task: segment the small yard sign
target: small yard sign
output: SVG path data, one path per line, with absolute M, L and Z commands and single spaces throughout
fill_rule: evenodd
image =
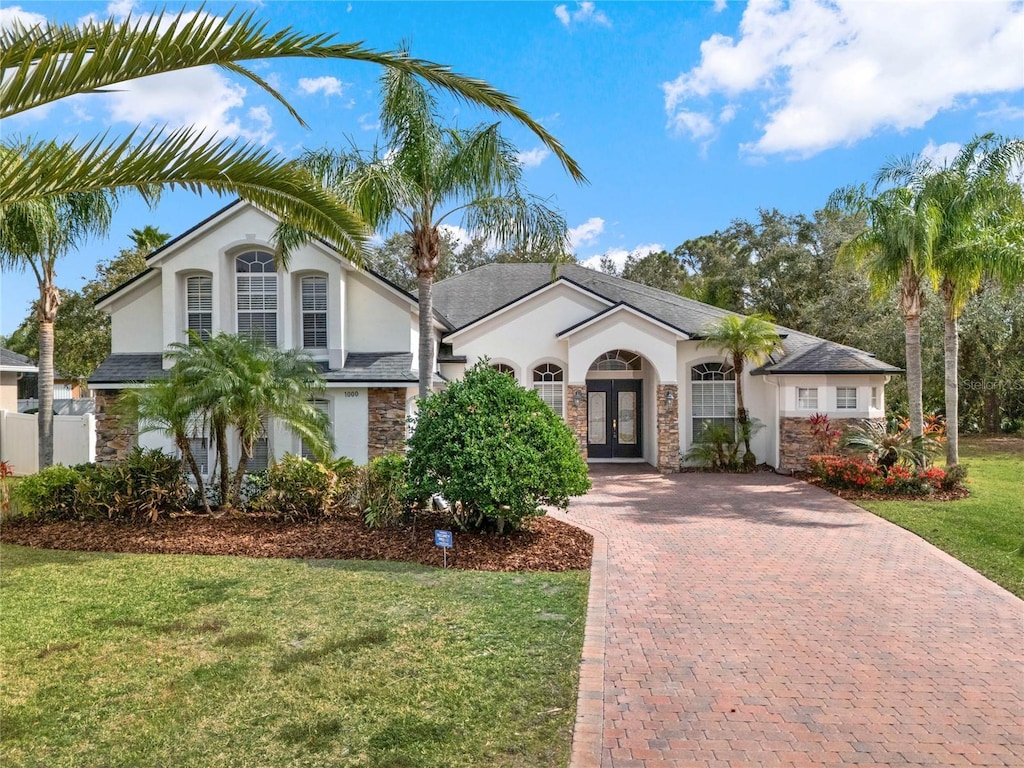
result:
M 434 529 L 434 538 L 435 546 L 443 548 L 443 559 L 444 567 L 447 568 L 447 549 L 452 548 L 453 546 L 453 536 L 451 531 Z

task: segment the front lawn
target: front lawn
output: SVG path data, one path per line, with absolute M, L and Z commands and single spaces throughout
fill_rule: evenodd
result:
M 913 532 L 957 558 L 1016 595 L 1024 598 L 1024 554 L 1020 551 L 1024 542 L 1024 498 L 1022 494 L 1022 469 L 1024 465 L 1024 439 L 1004 438 L 966 438 L 961 440 L 961 462 L 968 466 L 971 496 L 965 499 L 945 502 L 913 501 L 857 501 L 859 505 Z
M 587 573 L 484 573 L 435 569 L 394 563 L 75 553 L 2 547 L 0 712 L 5 766 L 367 766 L 382 768 L 442 766 L 564 766 L 568 763 L 586 604 Z

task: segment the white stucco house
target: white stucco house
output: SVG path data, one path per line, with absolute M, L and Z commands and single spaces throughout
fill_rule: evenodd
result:
M 402 446 L 417 393 L 418 305 L 415 297 L 373 273 L 357 269 L 327 245 L 314 241 L 293 254 L 288 272 L 274 269 L 271 240 L 276 220 L 250 204 L 236 201 L 148 256 L 149 269 L 97 302 L 112 315 L 112 352 L 88 381 L 96 395 L 100 460 L 118 457 L 133 443 L 171 448 L 160 435 L 136 435 L 109 417 L 109 402 L 120 390 L 165 373 L 169 365 L 164 353 L 170 343 L 187 341 L 187 331 L 257 333 L 281 346 L 306 350 L 321 366 L 327 389 L 320 404 L 331 420 L 338 453 L 359 462 Z M 588 461 L 643 461 L 665 472 L 679 471 L 681 460 L 708 424 L 735 420 L 735 376 L 718 351 L 700 347 L 702 330 L 724 310 L 575 265 L 561 266 L 554 280 L 549 264 L 491 264 L 436 284 L 434 329 L 438 386 L 462 375 L 466 367 L 485 357 L 538 394 L 570 424 Z M 744 395 L 750 414 L 765 424 L 752 444 L 758 460 L 780 469 L 801 467 L 809 450 L 809 416 L 825 412 L 837 422 L 883 417 L 885 382 L 900 371 L 865 352 L 780 327 L 783 349 L 759 368 L 744 373 Z M 271 423 L 259 460 L 303 450 L 299 439 Z M 206 439 L 197 435 L 196 447 L 202 451 Z

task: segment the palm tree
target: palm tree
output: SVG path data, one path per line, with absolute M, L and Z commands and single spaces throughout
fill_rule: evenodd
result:
M 753 468 L 756 458 L 751 450 L 750 441 L 751 431 L 750 420 L 743 398 L 743 373 L 747 362 L 756 365 L 760 364 L 780 346 L 781 339 L 774 325 L 762 317 L 726 315 L 704 328 L 704 338 L 698 347 L 713 347 L 728 355 L 733 368 L 736 382 L 737 415 L 745 450 L 742 463 L 748 468 Z
M 867 215 L 868 227 L 841 246 L 839 256 L 843 259 L 852 261 L 865 270 L 874 295 L 881 300 L 895 288 L 899 290 L 899 304 L 904 320 L 907 386 L 911 436 L 921 463 L 924 457 L 923 446 L 924 421 L 923 416 L 921 344 L 920 324 L 924 300 L 923 283 L 935 279 L 933 255 L 941 221 L 940 213 L 931 202 L 924 200 L 907 187 L 894 187 L 869 197 L 864 187 L 838 189 L 829 199 L 829 209 L 843 209 Z
M 9 27 L 0 31 L 0 119 L 77 94 L 95 93 L 133 79 L 205 65 L 218 65 L 250 80 L 276 98 L 304 126 L 298 114 L 272 86 L 239 62 L 287 57 L 328 58 L 370 62 L 420 77 L 461 100 L 483 106 L 527 126 L 556 155 L 573 177 L 582 179 L 582 172 L 556 139 L 516 104 L 515 100 L 482 81 L 453 73 L 449 67 L 409 57 L 405 52 L 381 53 L 354 43 L 335 43 L 331 34 L 300 34 L 289 27 L 272 33 L 250 11 L 218 17 L 203 13 L 189 15 L 184 9 L 175 15 L 158 14 L 133 20 Z M 173 131 L 136 129 L 123 138 L 94 137 L 84 143 L 8 138 L 0 146 L 0 226 L 12 205 L 75 192 L 133 189 L 152 200 L 163 186 L 181 186 L 191 190 L 240 195 L 295 225 L 326 239 L 357 262 L 366 234 L 362 220 L 350 207 L 316 184 L 293 162 L 253 143 L 221 140 L 188 127 Z
M 6 269 L 31 269 L 36 278 L 39 292 L 35 307 L 38 330 L 38 394 L 39 468 L 50 467 L 53 459 L 54 324 L 61 299 L 60 292 L 55 283 L 55 262 L 91 235 L 102 235 L 108 229 L 115 201 L 105 190 L 58 195 L 46 198 L 5 205 L 5 213 L 0 224 L 0 264 Z
M 562 215 L 526 192 L 515 147 L 502 137 L 498 123 L 466 131 L 441 125 L 432 93 L 410 73 L 392 68 L 383 74 L 380 118 L 385 144 L 370 153 L 323 150 L 306 154 L 301 161 L 311 173 L 355 208 L 372 227 L 379 228 L 395 221 L 412 236 L 409 258 L 417 274 L 419 310 L 419 395 L 424 398 L 433 389 L 434 347 L 432 287 L 441 254 L 440 227 L 446 222 L 459 223 L 473 236 L 488 236 L 500 246 L 510 245 L 563 255 L 567 252 L 567 229 Z M 305 238 L 302 233 L 285 226 L 278 229 L 280 241 L 287 250 Z
M 1020 185 L 1008 176 L 1024 162 L 1024 141 L 986 134 L 966 143 L 952 160 L 940 167 L 922 156 L 894 162 L 883 169 L 880 178 L 905 187 L 938 210 L 940 222 L 933 250 L 933 263 L 940 279 L 939 290 L 944 306 L 944 328 L 946 447 L 946 460 L 948 467 L 959 463 L 959 320 L 969 300 L 979 290 L 984 277 L 991 277 L 1008 288 L 1021 284 L 1024 274 L 1024 202 Z
M 210 425 L 217 445 L 222 498 L 228 507 L 238 502 L 242 482 L 257 441 L 264 436 L 268 419 L 278 419 L 302 439 L 316 455 L 326 459 L 333 450 L 333 442 L 329 436 L 327 415 L 315 407 L 313 399 L 325 387 L 317 366 L 301 351 L 270 348 L 255 340 L 228 334 L 216 334 L 204 342 L 194 335 L 188 345 L 172 344 L 171 356 L 176 362 L 172 379 L 185 390 L 191 412 Z M 238 463 L 229 482 L 227 435 L 229 427 L 234 429 L 238 443 Z
M 170 379 L 152 382 L 148 387 L 125 390 L 117 402 L 117 406 L 131 422 L 138 425 L 139 432 L 158 431 L 172 438 L 182 457 L 182 462 L 188 466 L 196 481 L 198 493 L 206 513 L 210 512 L 209 502 L 206 496 L 204 479 L 191 447 L 190 428 L 198 422 L 188 397 L 188 389 L 177 379 L 176 372 L 172 370 Z

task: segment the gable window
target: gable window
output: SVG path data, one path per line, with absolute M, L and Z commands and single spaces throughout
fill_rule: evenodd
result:
M 205 341 L 209 339 L 212 333 L 212 277 L 200 275 L 190 276 L 186 279 L 186 297 L 187 331 L 196 333 L 201 340 Z
M 854 387 L 838 387 L 836 391 L 836 409 L 857 409 L 857 389 Z
M 814 410 L 818 408 L 818 388 L 809 388 L 797 387 L 797 408 L 804 410 Z
M 272 254 L 260 251 L 250 251 L 236 257 L 236 277 L 237 299 L 238 333 L 261 341 L 270 346 L 277 346 L 277 312 L 278 306 L 276 266 Z
M 301 300 L 303 348 L 327 349 L 328 344 L 328 331 L 327 327 L 328 303 L 327 278 L 320 276 L 310 276 L 301 278 Z
M 731 434 L 735 434 L 736 424 L 736 387 L 734 368 L 726 364 L 713 362 L 695 365 L 691 369 L 692 435 L 693 442 L 701 442 L 708 429 L 716 426 L 725 427 Z
M 329 401 L 322 399 L 314 399 L 311 404 L 319 411 L 325 415 L 330 423 L 330 418 Z M 305 459 L 313 461 L 317 460 L 316 456 L 304 440 L 301 442 L 300 455 Z
M 564 375 L 562 367 L 548 363 L 537 366 L 533 371 L 534 389 L 545 403 L 559 416 L 563 416 L 564 411 L 563 406 L 564 401 L 563 386 Z

